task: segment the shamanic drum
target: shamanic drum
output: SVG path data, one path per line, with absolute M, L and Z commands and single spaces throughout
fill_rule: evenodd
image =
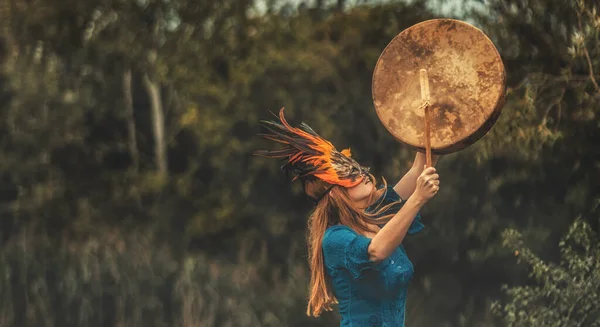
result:
M 398 34 L 387 46 L 379 57 L 373 74 L 372 87 L 374 105 L 378 116 L 384 126 L 396 139 L 418 151 L 425 152 L 428 141 L 433 154 L 447 154 L 461 150 L 476 142 L 488 132 L 496 121 L 503 107 L 506 88 L 506 75 L 504 65 L 496 48 L 492 42 L 483 32 L 471 25 L 461 21 L 450 19 L 433 19 L 412 26 Z M 426 137 L 426 123 L 424 105 L 426 95 L 429 109 L 427 120 L 430 138 Z M 423 78 L 427 79 L 423 87 Z

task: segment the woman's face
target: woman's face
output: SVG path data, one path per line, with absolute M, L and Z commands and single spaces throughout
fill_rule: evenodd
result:
M 366 201 L 368 200 L 372 192 L 375 191 L 375 187 L 371 180 L 369 176 L 366 176 L 363 181 L 359 184 L 353 187 L 347 189 L 350 199 L 357 204 L 362 206 L 366 205 Z

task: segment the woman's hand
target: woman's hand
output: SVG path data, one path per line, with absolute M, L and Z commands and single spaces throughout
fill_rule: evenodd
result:
M 426 202 L 436 195 L 439 190 L 439 183 L 440 185 L 439 177 L 434 167 L 428 167 L 430 168 L 425 168 L 417 179 L 416 183 L 416 187 L 415 191 L 412 196 L 416 197 L 418 201 L 424 203 Z
M 394 187 L 394 190 L 399 194 L 402 199 L 408 199 L 414 192 L 416 188 L 417 179 L 423 171 L 426 163 L 426 158 L 425 153 L 417 152 L 412 166 L 410 169 L 400 180 Z M 432 153 L 432 166 L 435 167 L 437 163 L 440 158 L 441 157 Z

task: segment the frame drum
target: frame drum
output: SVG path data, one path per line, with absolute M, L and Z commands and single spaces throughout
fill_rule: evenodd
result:
M 489 131 L 499 116 L 503 107 L 506 90 L 506 74 L 502 60 L 494 44 L 483 32 L 471 25 L 461 21 L 450 19 L 433 19 L 412 26 L 398 34 L 387 46 L 378 59 L 373 75 L 372 92 L 375 109 L 380 120 L 387 130 L 399 141 L 420 152 L 425 152 L 425 119 L 419 74 L 421 69 L 426 69 L 429 83 L 430 137 L 431 152 L 437 154 L 447 154 L 461 150 L 475 143 Z

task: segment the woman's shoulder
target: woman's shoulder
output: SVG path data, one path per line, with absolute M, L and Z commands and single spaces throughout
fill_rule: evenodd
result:
M 342 248 L 350 243 L 360 235 L 349 226 L 338 224 L 340 225 L 336 225 L 328 227 L 324 234 L 322 242 L 322 246 L 325 251 Z
M 401 201 L 403 200 L 400 196 L 396 191 L 392 185 L 379 185 L 381 186 L 377 189 L 385 189 L 384 193 L 382 194 L 382 198 L 383 198 L 390 201 Z
M 324 235 L 323 239 L 324 243 L 326 241 L 337 240 L 335 239 L 350 237 L 358 235 L 358 233 L 348 226 L 340 224 L 336 225 L 334 225 L 327 228 Z
M 350 231 L 354 232 L 354 230 L 350 227 L 346 225 L 341 224 L 337 224 L 335 225 L 329 226 L 326 230 L 326 234 L 328 233 L 332 233 L 338 231 Z

